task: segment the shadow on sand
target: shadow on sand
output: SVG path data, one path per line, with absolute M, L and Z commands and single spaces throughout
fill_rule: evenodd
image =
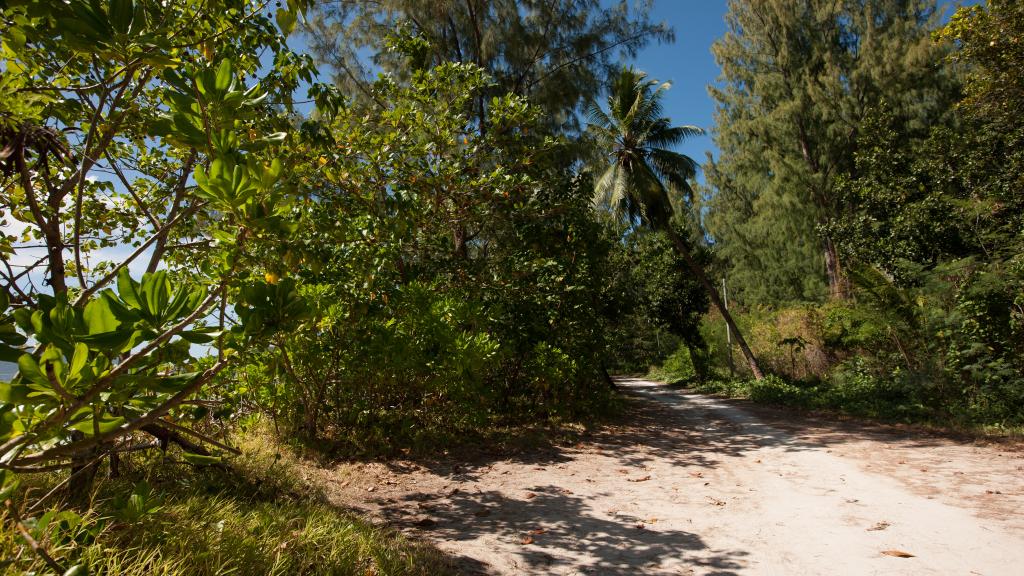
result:
M 549 485 L 530 487 L 535 497 L 525 500 L 514 499 L 492 490 L 474 493 L 458 492 L 448 496 L 443 505 L 434 506 L 430 503 L 438 497 L 433 493 L 411 493 L 385 515 L 392 522 L 401 525 L 410 523 L 409 510 L 416 509 L 431 515 L 427 530 L 431 538 L 454 543 L 489 536 L 518 545 L 515 564 L 522 574 L 542 574 L 571 569 L 573 573 L 604 575 L 656 573 L 666 559 L 674 562 L 676 567 L 702 567 L 701 573 L 720 576 L 736 575 L 742 565 L 736 561 L 746 556 L 745 552 L 734 550 L 711 550 L 699 536 L 685 531 L 652 529 L 629 517 L 609 517 L 607 511 L 593 510 L 583 498 L 575 496 L 558 487 Z M 487 569 L 475 560 L 457 557 L 455 565 L 469 574 L 487 574 Z M 532 518 L 528 525 L 524 525 L 523 518 Z
M 592 509 L 587 500 L 557 486 L 523 486 L 535 495 L 524 500 L 494 491 L 413 492 L 383 503 L 382 514 L 393 525 L 420 529 L 432 539 L 451 542 L 496 537 L 506 550 L 513 550 L 511 561 L 522 574 L 568 573 L 601 574 L 687 573 L 686 569 L 719 576 L 736 575 L 747 565 L 748 552 L 740 550 L 711 550 L 700 536 L 689 532 L 642 525 L 643 519 L 617 515 L 612 511 Z M 615 466 L 641 468 L 654 460 L 663 459 L 681 466 L 716 468 L 726 460 L 768 447 L 790 451 L 816 450 L 842 442 L 861 439 L 905 439 L 887 429 L 870 426 L 820 422 L 802 429 L 799 415 L 787 423 L 784 411 L 766 424 L 762 414 L 752 415 L 726 400 L 696 396 L 642 380 L 620 379 L 620 387 L 630 403 L 627 420 L 592 433 L 571 448 L 550 446 L 509 456 L 482 453 L 470 461 L 426 460 L 388 463 L 388 467 L 396 474 L 424 467 L 432 473 L 463 486 L 477 482 L 498 460 L 542 467 L 568 463 L 580 452 L 598 452 L 615 460 Z M 458 567 L 470 574 L 487 574 L 487 567 L 470 558 L 455 558 Z M 926 437 L 915 439 L 924 446 L 937 441 Z

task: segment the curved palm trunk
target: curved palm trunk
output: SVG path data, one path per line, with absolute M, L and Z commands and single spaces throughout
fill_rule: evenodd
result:
M 700 282 L 705 289 L 712 303 L 721 314 L 732 332 L 748 364 L 755 379 L 761 380 L 764 376 L 755 357 L 722 301 L 716 289 L 711 283 L 704 270 L 693 257 L 685 243 L 679 235 L 668 226 L 665 230 L 675 247 L 686 263 L 689 269 Z

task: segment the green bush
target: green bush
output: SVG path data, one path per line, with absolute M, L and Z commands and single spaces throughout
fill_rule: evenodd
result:
M 760 380 L 748 380 L 745 385 L 748 397 L 755 402 L 780 405 L 789 405 L 803 407 L 810 407 L 813 403 L 812 389 L 800 387 L 787 382 L 779 377 L 770 375 Z
M 672 354 L 665 359 L 661 365 L 653 368 L 649 374 L 652 378 L 663 381 L 670 382 L 689 382 L 697 380 L 698 376 L 698 372 L 691 354 L 688 348 L 684 345 L 680 345 Z

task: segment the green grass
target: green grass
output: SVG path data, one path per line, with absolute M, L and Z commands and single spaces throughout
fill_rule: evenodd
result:
M 719 377 L 699 382 L 686 375 L 659 368 L 648 373 L 649 378 L 704 393 L 749 400 L 761 404 L 791 408 L 803 411 L 834 413 L 871 421 L 917 425 L 939 432 L 949 432 L 983 438 L 1024 439 L 1024 427 L 1017 425 L 1006 425 L 978 422 L 930 407 L 913 391 L 894 383 L 878 380 L 849 378 L 811 382 L 792 382 L 772 374 L 759 381 L 751 379 L 734 379 Z
M 78 528 L 58 530 L 40 540 L 64 568 L 77 564 L 88 566 L 90 574 L 125 575 L 379 575 L 437 575 L 455 573 L 444 555 L 424 543 L 416 543 L 388 529 L 374 526 L 351 513 L 333 507 L 300 478 L 301 468 L 295 458 L 273 446 L 265 431 L 240 438 L 246 454 L 232 462 L 233 470 L 199 469 L 179 463 L 155 460 L 137 462 L 137 470 L 119 479 L 99 482 L 92 505 Z M 0 513 L 3 526 L 0 543 L 0 574 L 52 574 L 15 531 L 9 515 Z M 124 499 L 142 479 L 153 487 L 148 507 L 157 507 L 154 512 L 126 520 Z M 28 478 L 29 500 L 53 483 L 54 477 Z

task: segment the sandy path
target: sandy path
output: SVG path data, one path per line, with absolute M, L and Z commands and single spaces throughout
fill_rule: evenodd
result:
M 980 446 L 883 428 L 797 419 L 777 411 L 740 407 L 738 403 L 679 392 L 641 380 L 624 380 L 619 383 L 637 397 L 630 425 L 605 429 L 573 447 L 551 449 L 509 459 L 486 459 L 470 464 L 396 462 L 346 465 L 319 472 L 333 500 L 434 541 L 455 556 L 468 574 L 547 574 L 868 575 L 873 574 L 1024 575 L 1024 452 L 1003 446 Z M 913 558 L 886 556 L 885 550 L 907 551 Z

